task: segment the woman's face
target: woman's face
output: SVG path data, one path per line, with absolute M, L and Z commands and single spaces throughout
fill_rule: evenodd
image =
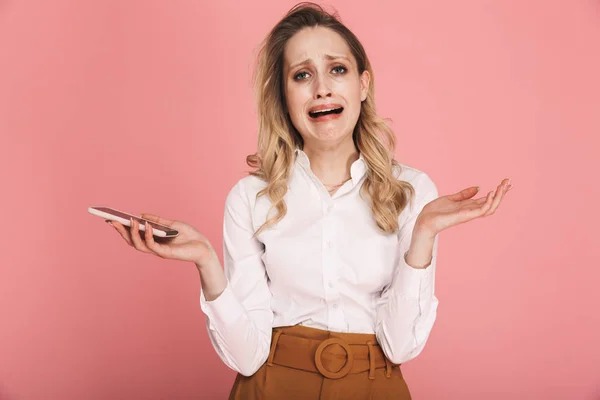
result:
M 360 114 L 361 102 L 366 99 L 370 77 L 367 71 L 359 75 L 355 59 L 342 36 L 327 28 L 317 26 L 303 29 L 290 38 L 284 50 L 284 59 L 283 78 L 286 103 L 292 123 L 302 136 L 305 144 L 310 146 L 335 145 L 345 140 L 351 140 L 353 131 Z M 313 111 L 335 109 L 329 112 L 313 113 Z

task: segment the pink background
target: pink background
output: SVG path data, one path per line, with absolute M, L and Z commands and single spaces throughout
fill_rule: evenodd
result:
M 220 362 L 209 342 L 199 304 L 199 278 L 193 264 L 161 259 L 133 250 L 101 219 L 87 214 L 88 206 L 105 205 L 135 213 L 150 212 L 197 225 L 220 250 L 223 204 L 228 191 L 246 171 L 245 156 L 255 150 L 256 124 L 250 81 L 254 49 L 268 31 L 295 2 L 276 0 L 228 3 L 212 1 L 0 1 L 0 165 L 2 218 L 0 264 L 0 399 L 225 399 L 235 375 Z M 600 7 L 599 1 L 461 1 L 337 1 L 334 5 L 365 46 L 374 65 L 379 113 L 394 120 L 400 161 L 429 173 L 443 196 L 476 184 L 486 193 L 508 176 L 515 185 L 495 214 L 441 233 L 436 291 L 440 300 L 438 320 L 423 354 L 402 367 L 414 399 L 600 399 L 599 218 L 598 160 L 600 117 Z

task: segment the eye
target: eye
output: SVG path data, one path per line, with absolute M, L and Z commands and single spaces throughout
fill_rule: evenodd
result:
M 333 68 L 332 71 L 338 71 L 334 73 L 340 75 L 347 73 L 347 69 L 346 67 L 342 65 L 338 65 Z M 308 74 L 308 72 L 304 71 L 297 73 L 293 78 L 295 81 L 304 80 L 303 76 L 304 74 Z
M 339 70 L 338 71 L 341 69 L 343 71 L 337 73 L 340 74 L 344 74 L 347 70 L 343 65 L 339 65 L 335 67 L 334 66 L 333 71 Z
M 293 79 L 296 81 L 301 80 L 301 78 L 298 78 L 304 74 L 307 74 L 307 72 L 302 71 L 295 75 Z

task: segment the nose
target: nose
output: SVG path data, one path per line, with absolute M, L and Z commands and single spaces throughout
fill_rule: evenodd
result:
M 318 99 L 332 96 L 331 90 L 330 90 L 326 80 L 326 76 L 320 75 L 315 81 L 315 86 L 316 84 L 314 95 L 314 99 Z

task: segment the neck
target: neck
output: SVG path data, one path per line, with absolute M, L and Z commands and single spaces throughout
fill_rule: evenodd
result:
M 350 168 L 353 162 L 359 158 L 359 154 L 354 145 L 351 137 L 349 143 L 346 141 L 334 146 L 315 146 L 305 143 L 303 151 L 305 152 L 310 161 L 310 166 L 312 171 L 319 179 L 324 184 L 328 184 L 333 185 L 338 184 L 346 180 L 350 177 Z

